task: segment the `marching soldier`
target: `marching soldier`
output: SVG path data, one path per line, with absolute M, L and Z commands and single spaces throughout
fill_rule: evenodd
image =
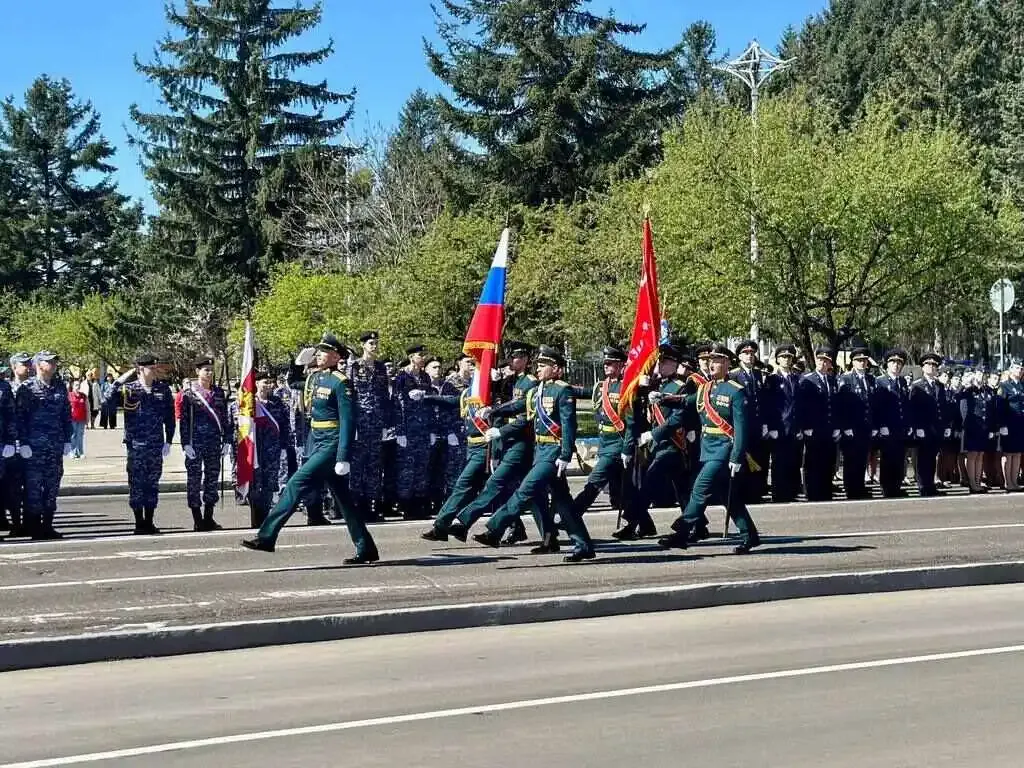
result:
M 576 514 L 582 517 L 605 487 L 619 489 L 619 504 L 625 502 L 624 486 L 628 481 L 628 469 L 635 460 L 636 448 L 632 425 L 632 405 L 623 417 L 619 415 L 622 370 L 626 362 L 626 356 L 623 351 L 614 347 L 604 347 L 603 354 L 604 380 L 596 383 L 591 396 L 595 420 L 600 438 L 597 461 L 584 486 L 573 501 Z
M 169 455 L 175 432 L 174 397 L 168 385 L 156 378 L 155 367 L 159 362 L 152 354 L 142 354 L 135 359 L 135 367 L 116 379 L 103 405 L 124 408 L 124 442 L 126 449 L 129 492 L 129 504 L 134 516 L 134 535 L 156 535 L 160 533 L 154 522 L 164 459 Z
M 800 477 L 802 437 L 797 405 L 800 376 L 795 370 L 796 348 L 793 344 L 781 344 L 774 352 L 776 370 L 765 378 L 767 419 L 771 453 L 771 483 L 772 501 L 779 503 L 795 502 L 799 494 L 801 485 Z
M 310 435 L 309 422 L 309 408 L 312 401 L 312 381 L 317 371 L 315 364 L 315 347 L 306 347 L 300 351 L 296 357 L 292 370 L 295 375 L 298 390 L 293 397 L 294 407 L 291 413 L 292 421 L 293 440 L 296 449 L 297 463 L 300 467 L 312 451 L 308 444 Z M 321 526 L 332 525 L 325 515 L 326 489 L 324 485 L 312 483 L 307 486 L 307 491 L 300 501 L 306 513 L 307 526 Z
M 305 462 L 290 479 L 273 509 L 261 526 L 255 538 L 242 541 L 242 547 L 273 553 L 279 533 L 306 493 L 312 488 L 326 482 L 343 517 L 356 549 L 355 556 L 344 560 L 345 565 L 369 564 L 379 560 L 379 554 L 365 522 L 351 505 L 347 483 L 355 425 L 351 382 L 336 368 L 348 351 L 332 334 L 325 333 L 316 348 L 316 362 L 318 370 L 311 378 L 309 413 L 311 434 L 308 444 L 310 452 Z
M 725 345 L 715 345 L 711 351 L 711 381 L 700 386 L 698 392 L 687 397 L 695 404 L 702 421 L 702 465 L 683 514 L 672 525 L 673 533 L 658 541 L 664 547 L 686 548 L 689 543 L 704 537 L 693 532 L 706 524 L 706 509 L 714 496 L 725 501 L 728 518 L 735 522 L 743 540 L 733 551 L 737 554 L 745 554 L 761 544 L 759 534 L 746 506 L 741 489 L 733 487 L 745 466 L 749 467 L 751 458 L 746 450 L 748 430 L 747 415 L 748 402 L 739 383 L 726 377 L 733 354 Z
M 945 387 L 937 380 L 938 368 L 942 361 L 942 357 L 934 353 L 926 353 L 920 361 L 924 375 L 911 385 L 909 400 L 911 420 L 917 445 L 916 478 L 919 494 L 924 497 L 943 495 L 942 491 L 936 488 L 935 477 L 937 456 L 943 439 L 950 436 L 951 428 L 946 422 L 946 400 Z
M 296 461 L 295 449 L 292 442 L 288 408 L 274 390 L 275 386 L 273 375 L 268 371 L 257 373 L 257 385 L 254 420 L 255 426 L 255 443 L 257 460 L 249 496 L 253 511 L 253 519 L 262 524 L 273 504 L 274 496 L 278 491 L 282 458 L 290 468 L 289 473 L 294 473 Z
M 566 366 L 564 357 L 554 348 L 541 345 L 537 359 L 539 384 L 529 391 L 525 399 L 513 401 L 493 409 L 496 413 L 510 415 L 524 413 L 533 426 L 535 441 L 533 464 L 526 476 L 508 501 L 497 510 L 487 523 L 487 532 L 473 536 L 476 541 L 490 547 L 500 546 L 503 533 L 522 513 L 550 490 L 553 504 L 574 546 L 572 553 L 563 558 L 567 562 L 578 562 L 595 558 L 593 545 L 583 519 L 576 513 L 565 475 L 575 450 L 576 422 L 576 406 L 573 388 L 560 378 Z M 533 551 L 538 554 L 558 551 L 557 534 L 551 513 L 544 514 L 543 543 Z M 486 417 L 488 409 L 481 409 Z
M 393 427 L 392 408 L 388 374 L 384 363 L 378 359 L 379 347 L 379 331 L 371 330 L 359 335 L 363 354 L 351 363 L 348 374 L 354 387 L 356 402 L 356 434 L 353 446 L 352 476 L 350 480 L 352 503 L 366 520 L 382 520 L 384 516 L 382 498 L 382 442 L 390 438 L 389 429 Z
M 230 454 L 234 446 L 234 434 L 229 425 L 227 397 L 223 389 L 213 382 L 213 359 L 205 357 L 195 361 L 196 378 L 189 389 L 183 392 L 179 434 L 185 461 L 187 485 L 187 500 L 197 532 L 218 530 L 222 527 L 214 520 L 215 506 L 219 500 L 218 487 L 220 480 L 221 458 Z
M 745 479 L 744 485 L 747 503 L 756 503 L 766 494 L 769 456 L 769 431 L 765 398 L 766 391 L 763 372 L 759 358 L 759 347 L 756 341 L 748 339 L 737 345 L 735 352 L 739 362 L 738 366 L 730 373 L 730 378 L 742 385 L 748 402 L 749 434 L 749 442 L 748 451 L 759 469 L 751 471 Z
M 843 460 L 843 484 L 847 500 L 869 498 L 871 494 L 865 485 L 865 476 L 873 439 L 877 436 L 876 418 L 872 406 L 874 398 L 875 379 L 867 370 L 870 360 L 870 351 L 862 346 L 852 350 L 851 358 L 854 369 L 840 376 L 836 402 L 840 427 L 842 432 L 840 442 Z
M 1014 359 L 1009 366 L 1006 380 L 1001 383 L 997 391 L 1000 402 L 1000 440 L 1003 457 L 1003 470 L 1004 482 L 1007 492 L 1018 492 L 1024 489 L 1020 484 L 1021 455 L 1024 450 L 1024 385 L 1021 381 L 1022 368 L 1020 360 Z
M 897 498 L 907 495 L 902 486 L 905 475 L 906 449 L 907 442 L 913 431 L 911 424 L 909 404 L 909 389 L 902 373 L 907 357 L 905 351 L 894 349 L 885 354 L 886 373 L 877 378 L 874 393 L 873 411 L 878 429 L 878 438 L 880 446 L 879 481 L 883 496 L 887 498 Z
M 4 519 L 10 519 L 10 537 L 14 538 L 29 535 L 24 523 L 23 513 L 25 506 L 24 459 L 16 452 L 4 460 L 3 487 L 0 491 L 0 504 L 6 512 Z M 12 355 L 9 361 L 12 374 L 10 385 L 12 397 L 16 403 L 17 390 L 32 377 L 31 357 L 29 353 L 22 352 Z M 17 415 L 12 413 L 12 422 L 15 426 L 15 437 L 17 440 Z
M 30 536 L 35 540 L 49 540 L 63 538 L 53 525 L 57 506 L 56 501 L 63 473 L 63 456 L 70 455 L 72 430 L 70 418 L 70 408 L 67 389 L 63 381 L 56 377 L 58 354 L 43 350 L 35 356 L 36 375 L 17 388 L 15 405 L 19 453 L 24 462 L 25 498 L 24 524 Z
M 395 479 L 397 503 L 405 519 L 419 519 L 429 515 L 427 496 L 428 486 L 428 468 L 430 456 L 431 407 L 423 402 L 422 398 L 430 389 L 430 378 L 424 369 L 426 361 L 425 346 L 415 345 L 406 350 L 409 360 L 408 365 L 397 374 L 392 384 L 392 405 L 396 420 L 397 466 L 397 475 Z M 410 398 L 410 392 L 424 393 Z
M 834 402 L 837 390 L 836 382 L 833 374 L 834 354 L 830 348 L 821 347 L 815 350 L 816 370 L 803 375 L 798 391 L 797 404 L 805 451 L 804 470 L 807 501 L 830 501 L 833 493 L 832 479 L 835 471 L 836 445 L 841 435 Z

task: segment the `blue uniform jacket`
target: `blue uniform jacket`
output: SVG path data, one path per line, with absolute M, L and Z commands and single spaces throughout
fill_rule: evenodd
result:
M 935 380 L 929 383 L 926 379 L 920 378 L 911 385 L 909 400 L 912 426 L 915 431 L 924 430 L 924 439 L 941 439 L 947 426 L 946 417 L 947 413 L 945 387 L 939 381 Z
M 797 396 L 798 412 L 801 431 L 814 430 L 810 438 L 818 439 L 831 438 L 832 432 L 839 427 L 835 412 L 835 398 L 837 390 L 836 382 L 833 376 L 821 374 L 815 371 L 807 373 L 801 378 Z
M 768 375 L 765 381 L 766 396 L 765 400 L 766 420 L 769 430 L 777 431 L 780 437 L 794 437 L 800 432 L 800 425 L 798 415 L 798 391 L 800 384 L 800 374 L 794 373 L 788 375 L 779 372 Z
M 65 383 L 54 376 L 49 386 L 37 377 L 32 377 L 18 388 L 15 398 L 15 406 L 18 440 L 20 444 L 34 447 L 47 445 L 60 447 L 71 441 L 72 431 L 68 393 Z
M 836 407 L 840 429 L 844 431 L 851 430 L 858 436 L 870 435 L 877 426 L 873 406 L 873 393 L 876 385 L 874 377 L 870 373 L 859 374 L 851 370 L 839 378 L 839 386 L 836 398 Z

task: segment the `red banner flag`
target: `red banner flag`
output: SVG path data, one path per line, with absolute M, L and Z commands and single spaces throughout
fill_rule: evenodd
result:
M 642 260 L 642 272 L 639 286 L 635 319 L 621 386 L 621 394 L 618 408 L 621 415 L 630 406 L 640 378 L 651 370 L 658 354 L 661 315 L 658 295 L 657 274 L 650 219 L 645 217 L 643 225 Z

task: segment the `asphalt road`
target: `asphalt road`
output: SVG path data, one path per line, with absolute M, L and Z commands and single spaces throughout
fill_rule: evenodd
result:
M 375 567 L 343 567 L 340 560 L 352 551 L 344 529 L 291 527 L 283 533 L 277 554 L 254 553 L 238 547 L 241 531 L 144 537 L 80 538 L 51 543 L 0 542 L 0 640 L 81 633 L 421 606 L 614 591 L 619 589 L 952 564 L 1019 560 L 1024 552 L 1024 519 L 1021 496 L 992 495 L 984 497 L 765 506 L 753 511 L 767 543 L 750 557 L 735 557 L 724 542 L 713 540 L 684 552 L 660 550 L 652 540 L 625 545 L 608 538 L 615 521 L 613 512 L 596 512 L 586 518 L 598 543 L 598 560 L 576 565 L 564 564 L 559 556 L 533 556 L 526 547 L 492 549 L 455 543 L 433 545 L 417 538 L 426 523 L 389 523 L 373 528 L 384 560 Z M 93 498 L 63 502 L 64 527 L 76 518 L 84 525 L 119 513 L 121 500 Z M 656 515 L 663 531 L 675 513 L 665 510 Z M 720 528 L 721 509 L 712 514 Z
M 603 767 L 696 765 L 813 767 L 916 766 L 998 767 L 1020 765 L 1024 736 L 1019 724 L 1024 696 L 1024 585 L 805 600 L 695 611 L 370 638 L 309 645 L 7 673 L 0 677 L 3 729 L 0 768 L 39 768 L 77 764 L 205 768 L 210 765 L 289 766 L 584 766 Z

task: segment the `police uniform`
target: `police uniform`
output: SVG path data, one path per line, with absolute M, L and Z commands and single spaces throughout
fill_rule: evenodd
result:
M 836 401 L 839 427 L 841 431 L 840 444 L 843 460 L 843 485 L 847 500 L 869 498 L 871 494 L 865 485 L 865 477 L 873 440 L 877 434 L 877 425 L 873 407 L 875 382 L 874 376 L 866 371 L 862 372 L 852 370 L 839 377 Z M 870 360 L 870 351 L 862 346 L 852 350 L 851 361 Z
M 921 496 L 932 496 L 941 495 L 935 484 L 935 476 L 937 456 L 944 438 L 951 429 L 946 420 L 946 395 L 944 385 L 936 378 L 922 377 L 911 384 L 909 398 L 910 414 L 917 450 L 917 457 L 915 471 L 918 490 Z M 943 361 L 939 355 L 927 352 L 920 360 L 920 364 L 933 363 L 937 366 Z
M 575 512 L 565 473 L 575 451 L 576 423 L 576 406 L 573 388 L 563 380 L 540 381 L 522 400 L 514 400 L 495 409 L 496 413 L 508 415 L 524 414 L 533 428 L 535 442 L 532 466 L 514 493 L 489 519 L 486 532 L 473 536 L 476 541 L 487 546 L 498 547 L 505 531 L 524 511 L 550 492 L 552 504 L 574 546 L 573 552 L 564 559 L 568 562 L 578 562 L 595 556 L 592 542 L 582 518 Z M 544 542 L 533 552 L 540 553 L 557 551 L 558 547 L 553 518 L 548 511 L 543 528 Z M 565 358 L 555 348 L 542 346 L 537 357 L 537 363 L 565 368 Z
M 216 530 L 220 528 L 213 518 L 216 503 L 219 499 L 218 485 L 220 481 L 221 461 L 225 451 L 234 446 L 234 433 L 229 422 L 227 397 L 223 389 L 214 383 L 208 392 L 195 380 L 191 387 L 182 394 L 179 430 L 181 446 L 186 455 L 185 462 L 187 486 L 187 503 L 192 513 L 196 530 Z M 213 361 L 209 358 L 200 358 L 195 363 L 196 369 L 212 365 Z
M 765 402 L 771 460 L 771 492 L 773 501 L 779 503 L 794 502 L 801 490 L 801 473 L 802 445 L 798 407 L 798 391 L 800 384 L 800 374 L 793 370 L 787 373 L 778 368 L 765 378 Z M 775 350 L 774 357 L 777 366 L 780 355 L 789 355 L 796 359 L 796 347 L 792 344 L 782 344 Z
M 746 474 L 743 483 L 745 496 L 748 503 L 757 503 L 766 494 L 770 455 L 767 392 L 763 372 L 758 358 L 759 346 L 756 341 L 748 339 L 741 342 L 734 348 L 737 356 L 749 350 L 753 353 L 753 365 L 749 368 L 740 365 L 729 373 L 729 378 L 741 384 L 748 404 L 748 451 L 758 468 Z
M 396 465 L 395 492 L 400 510 L 406 519 L 414 519 L 429 516 L 428 491 L 428 469 L 430 457 L 431 405 L 410 398 L 409 393 L 415 391 L 427 392 L 430 388 L 430 377 L 424 370 L 414 370 L 411 366 L 398 372 L 392 383 L 392 403 L 396 425 Z M 425 350 L 421 344 L 407 349 L 407 355 L 421 353 Z
M 1019 481 L 1021 459 L 1020 455 L 1024 450 L 1024 383 L 1017 377 L 1021 362 L 1014 360 L 1010 370 L 1010 375 L 998 386 L 997 395 L 999 399 L 1000 427 L 1000 444 L 1004 459 L 1004 483 L 1007 492 L 1016 492 L 1024 490 Z
M 379 554 L 365 522 L 351 506 L 347 478 L 350 467 L 351 450 L 355 429 L 352 385 L 346 376 L 338 370 L 323 369 L 312 375 L 311 402 L 309 411 L 311 435 L 308 444 L 310 452 L 305 462 L 290 479 L 273 509 L 261 526 L 255 538 L 243 541 L 241 545 L 250 549 L 273 552 L 280 531 L 294 512 L 303 496 L 309 489 L 325 482 L 342 514 L 356 550 L 355 557 L 346 559 L 345 564 L 365 564 L 378 561 Z M 320 351 L 332 351 L 344 357 L 348 350 L 331 334 L 324 334 L 316 349 Z
M 706 521 L 706 510 L 713 497 L 725 502 L 729 519 L 734 521 L 743 539 L 734 551 L 738 554 L 745 554 L 760 544 L 760 537 L 744 501 L 742 489 L 735 486 L 742 472 L 751 467 L 752 460 L 747 449 L 750 428 L 747 421 L 748 402 L 741 384 L 732 379 L 710 381 L 700 386 L 698 392 L 687 397 L 696 404 L 702 423 L 702 466 L 694 482 L 688 503 L 681 517 L 672 523 L 674 533 L 658 541 L 662 546 L 685 548 L 689 542 L 702 537 L 693 533 Z M 723 345 L 716 345 L 712 350 L 712 356 L 731 358 L 731 351 Z
M 56 501 L 63 474 L 63 456 L 70 454 L 72 433 L 67 385 L 55 375 L 48 383 L 38 373 L 19 387 L 15 396 L 15 404 L 19 451 L 24 460 L 25 482 L 25 501 L 24 524 L 33 539 L 42 540 L 60 538 L 60 534 L 52 527 L 57 506 Z M 48 361 L 56 363 L 58 356 L 53 352 L 42 351 L 36 355 L 36 361 Z
M 11 457 L 0 460 L 3 464 L 3 481 L 0 485 L 0 504 L 6 512 L 5 518 L 10 520 L 10 538 L 28 535 L 23 516 L 25 505 L 25 480 L 24 469 L 25 461 L 17 450 Z M 22 352 L 12 355 L 9 361 L 12 371 L 10 386 L 12 403 L 15 403 L 18 389 L 31 378 L 32 372 L 31 368 L 32 358 L 29 353 Z M 24 379 L 19 379 L 16 371 L 19 366 L 28 367 L 28 373 Z M 12 412 L 11 421 L 15 431 L 15 444 L 17 448 L 17 414 Z
M 8 466 L 12 465 L 17 449 L 17 430 L 15 420 L 14 393 L 9 383 L 5 380 L 0 379 L 0 485 L 8 482 L 5 478 Z M 3 504 L 0 504 L 0 531 L 10 531 L 10 524 Z
M 154 516 L 157 505 L 164 458 L 169 452 L 175 434 L 174 397 L 165 381 L 154 380 L 148 388 L 137 377 L 137 371 L 132 371 L 117 380 L 109 391 L 104 406 L 124 409 L 124 442 L 126 449 L 126 466 L 129 489 L 129 505 L 134 515 L 136 535 L 156 534 L 160 532 L 154 525 Z M 156 356 L 145 354 L 136 358 L 135 365 L 139 367 L 151 367 L 157 364 Z
M 835 406 L 837 384 L 833 373 L 826 374 L 816 370 L 805 374 L 801 378 L 797 396 L 797 406 L 804 446 L 804 484 L 808 501 L 826 501 L 832 499 L 836 456 L 836 445 L 841 433 Z M 835 360 L 831 349 L 822 347 L 815 350 L 816 359 Z
M 906 445 L 913 430 L 911 425 L 909 401 L 909 389 L 903 375 L 886 373 L 876 378 L 872 408 L 878 430 L 879 458 L 879 483 L 884 497 L 891 498 L 905 496 L 902 486 L 905 475 Z M 906 363 L 907 356 L 903 350 L 895 349 L 885 353 L 885 364 L 892 362 Z
M 249 495 L 254 521 L 261 526 L 273 504 L 274 498 L 279 489 L 279 478 L 282 464 L 295 464 L 294 446 L 292 442 L 288 407 L 275 393 L 262 400 L 257 394 L 254 404 L 256 463 Z M 271 374 L 264 372 L 257 375 L 257 381 L 269 379 Z M 286 459 L 282 463 L 282 453 Z
M 387 432 L 394 427 L 389 380 L 385 364 L 379 360 L 369 360 L 364 357 L 353 360 L 348 368 L 348 375 L 354 388 L 356 413 L 356 433 L 353 448 L 352 474 L 350 481 L 353 505 L 359 508 L 361 515 L 368 520 L 383 519 L 382 490 L 382 446 Z M 360 343 L 379 339 L 378 331 L 367 331 L 360 335 Z

